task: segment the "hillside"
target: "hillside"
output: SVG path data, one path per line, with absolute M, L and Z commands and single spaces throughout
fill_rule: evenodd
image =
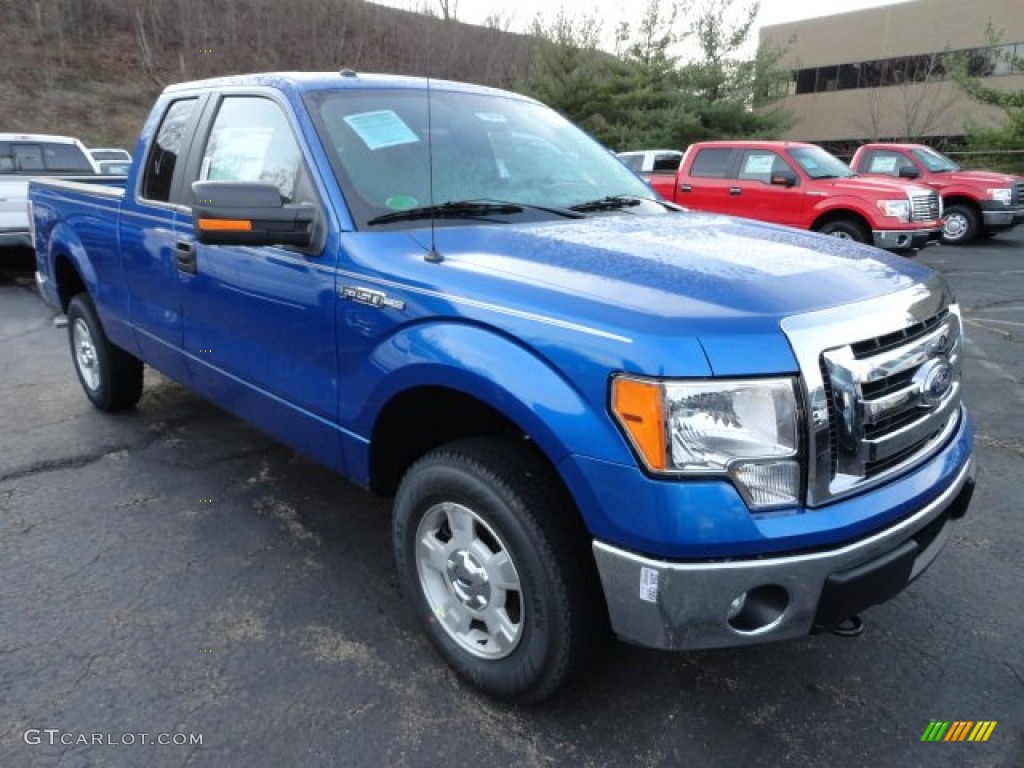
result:
M 79 136 L 88 146 L 132 146 L 153 101 L 164 85 L 185 80 L 255 71 L 352 69 L 449 78 L 502 87 L 512 87 L 526 75 L 531 38 L 389 8 L 355 0 L 49 0 L 0 0 L 0 131 L 46 132 Z

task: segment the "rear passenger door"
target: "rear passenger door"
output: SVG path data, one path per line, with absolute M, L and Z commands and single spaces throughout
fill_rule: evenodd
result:
M 806 197 L 800 183 L 800 176 L 779 153 L 769 149 L 754 148 L 741 151 L 734 184 L 730 191 L 732 204 L 731 213 L 738 216 L 796 227 L 805 227 L 803 212 L 806 204 Z M 795 186 L 771 185 L 772 175 L 781 171 L 789 171 L 797 180 Z
M 697 210 L 728 214 L 731 208 L 730 189 L 733 185 L 731 175 L 735 152 L 732 148 L 714 147 L 697 148 L 694 158 L 689 163 L 688 173 L 679 177 L 675 200 L 679 204 Z
M 134 189 L 126 191 L 119 226 L 122 264 L 128 291 L 128 311 L 143 358 L 155 368 L 180 381 L 188 381 L 189 373 L 183 354 L 183 321 L 177 228 L 183 215 L 189 212 L 178 201 L 188 143 L 198 122 L 205 98 L 192 95 L 169 101 L 153 131 L 148 152 L 138 173 Z

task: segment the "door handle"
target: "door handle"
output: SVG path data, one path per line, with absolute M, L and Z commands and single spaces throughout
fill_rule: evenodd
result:
M 738 187 L 730 187 L 728 191 L 729 195 L 736 196 L 741 194 L 742 189 Z
M 693 187 L 689 184 L 682 184 L 679 189 L 683 192 L 691 192 Z
M 178 269 L 183 272 L 195 274 L 197 271 L 197 257 L 194 245 L 191 241 L 177 241 L 175 244 L 175 251 Z

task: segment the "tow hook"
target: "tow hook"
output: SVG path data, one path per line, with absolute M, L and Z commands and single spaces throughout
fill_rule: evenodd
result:
M 835 626 L 828 628 L 831 633 L 843 637 L 856 637 L 862 634 L 864 630 L 864 623 L 860 617 L 856 614 L 849 617 Z

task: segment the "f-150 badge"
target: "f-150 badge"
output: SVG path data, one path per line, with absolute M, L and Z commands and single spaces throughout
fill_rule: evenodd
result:
M 357 286 L 343 286 L 340 292 L 341 297 L 347 299 L 374 307 L 383 308 L 390 308 L 400 310 L 405 309 L 405 302 L 388 297 L 385 293 L 379 291 Z

